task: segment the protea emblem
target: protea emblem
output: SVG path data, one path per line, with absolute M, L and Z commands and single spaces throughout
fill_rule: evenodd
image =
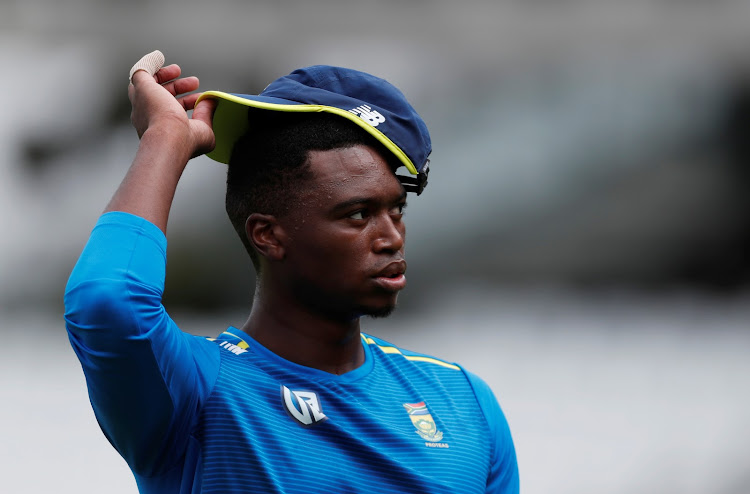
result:
M 403 404 L 416 430 L 417 434 L 426 441 L 435 442 L 442 440 L 443 436 L 443 432 L 437 430 L 436 424 L 424 402 L 417 403 L 407 403 Z

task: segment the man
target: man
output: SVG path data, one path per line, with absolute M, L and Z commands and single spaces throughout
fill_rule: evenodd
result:
M 403 209 L 408 189 L 420 193 L 424 187 L 430 140 L 425 125 L 400 92 L 384 80 L 353 70 L 325 66 L 307 67 L 275 81 L 258 97 L 213 92 L 184 95 L 199 88 L 196 77 L 181 78 L 179 66 L 158 64 L 136 66 L 129 89 L 133 123 L 141 140 L 133 164 L 92 233 L 66 287 L 66 322 L 71 342 L 83 366 L 94 411 L 105 435 L 128 463 L 143 493 L 246 492 L 320 493 L 398 492 L 421 493 L 518 493 L 518 474 L 512 440 L 502 411 L 486 384 L 456 364 L 408 351 L 360 332 L 360 316 L 385 316 L 393 310 L 405 280 Z M 258 283 L 250 316 L 241 329 L 231 327 L 217 338 L 201 338 L 182 333 L 161 306 L 166 258 L 165 230 L 172 199 L 181 174 L 190 158 L 210 151 L 216 160 L 228 162 L 227 211 L 256 266 Z M 396 176 L 395 169 L 402 165 L 417 178 Z

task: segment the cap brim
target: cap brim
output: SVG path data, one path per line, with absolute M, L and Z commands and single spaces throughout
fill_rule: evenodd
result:
M 213 127 L 216 143 L 214 150 L 206 154 L 209 158 L 225 164 L 229 163 L 234 146 L 238 140 L 250 130 L 252 121 L 256 116 L 250 117 L 249 112 L 253 110 L 291 112 L 325 112 L 338 115 L 351 121 L 366 131 L 374 137 L 398 158 L 411 174 L 418 175 L 417 168 L 405 153 L 384 134 L 353 113 L 332 106 L 304 104 L 279 98 L 255 95 L 234 94 L 217 91 L 206 91 L 198 99 L 196 103 L 208 98 L 217 100 L 217 105 L 213 117 Z M 260 111 L 256 117 L 260 121 L 263 117 Z

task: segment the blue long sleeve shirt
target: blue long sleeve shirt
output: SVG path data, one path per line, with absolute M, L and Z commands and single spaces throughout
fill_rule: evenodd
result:
M 70 341 L 81 363 L 95 414 L 105 435 L 130 466 L 142 494 L 230 493 L 517 493 L 519 489 L 515 452 L 508 425 L 493 393 L 483 381 L 456 364 L 399 348 L 373 336 L 361 335 L 366 360 L 359 368 L 339 376 L 285 361 L 233 326 L 215 338 L 202 338 L 182 332 L 161 305 L 166 264 L 166 240 L 160 229 L 140 217 L 114 211 L 101 216 L 68 282 L 65 295 L 65 319 Z

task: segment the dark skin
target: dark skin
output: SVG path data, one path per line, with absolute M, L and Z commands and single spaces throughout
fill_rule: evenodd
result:
M 359 319 L 361 315 L 385 315 L 395 308 L 398 292 L 405 284 L 404 238 L 405 226 L 402 219 L 406 193 L 387 163 L 375 149 L 361 145 L 348 148 L 309 152 L 309 162 L 313 177 L 305 188 L 300 207 L 279 218 L 254 214 L 248 220 L 246 226 L 248 237 L 261 255 L 261 275 L 252 312 L 243 329 L 272 351 L 293 362 L 339 374 L 352 370 L 363 363 L 364 355 L 361 344 Z
M 255 213 L 246 220 L 246 233 L 259 254 L 261 268 L 251 313 L 242 328 L 261 344 L 286 360 L 336 374 L 342 374 L 360 366 L 364 361 L 359 322 L 362 315 L 386 316 L 395 307 L 398 293 L 406 284 L 404 253 L 405 228 L 402 218 L 406 193 L 385 159 L 374 148 L 359 145 L 328 151 L 311 151 L 307 157 L 313 176 L 305 186 L 298 207 L 279 217 Z M 133 107 L 132 120 L 141 140 L 138 151 L 129 171 L 106 210 L 130 212 L 149 220 L 165 232 L 170 208 L 180 176 L 190 158 L 210 151 L 215 143 L 210 121 L 215 106 L 209 99 L 194 107 L 198 95 L 180 96 L 199 87 L 195 77 L 180 79 L 180 67 L 173 65 L 162 69 L 153 77 L 143 71 L 135 72 L 129 94 Z M 192 119 L 185 112 L 193 109 Z

